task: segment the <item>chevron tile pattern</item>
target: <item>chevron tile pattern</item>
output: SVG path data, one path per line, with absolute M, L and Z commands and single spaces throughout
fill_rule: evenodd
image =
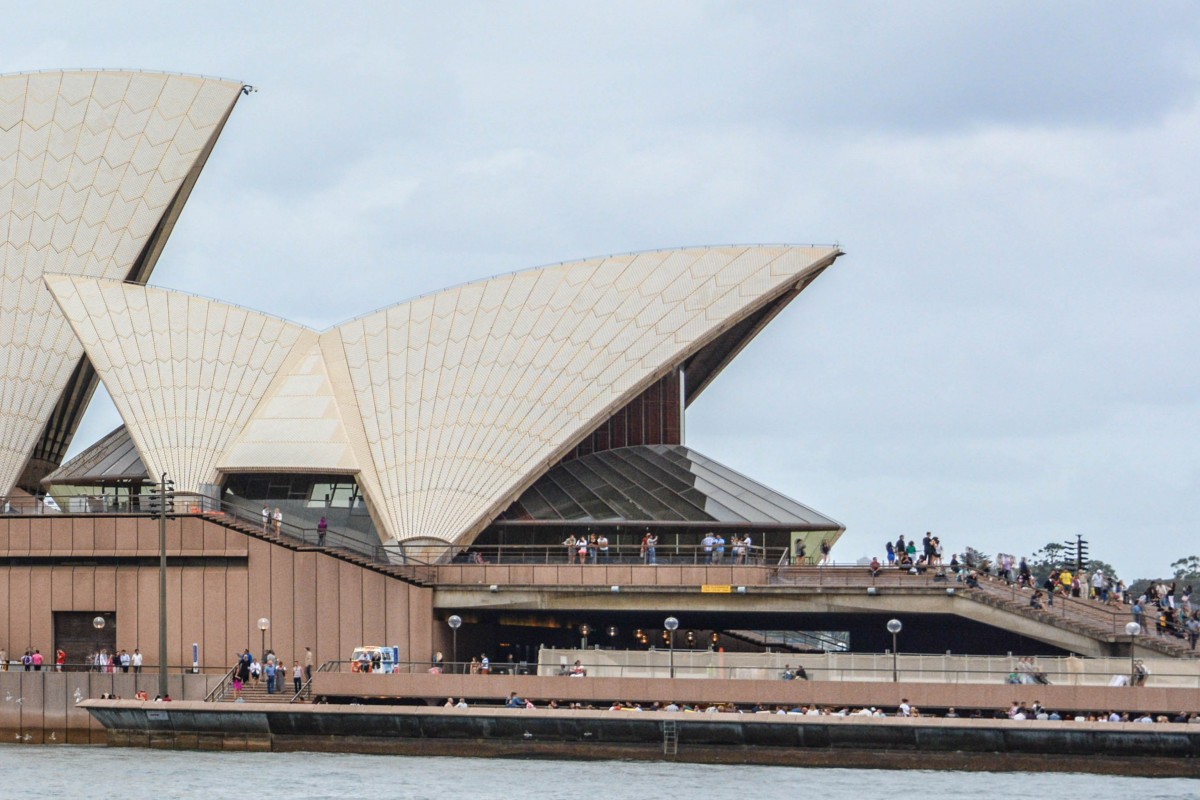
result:
M 0 497 L 10 492 L 83 352 L 44 285 L 43 274 L 58 273 L 120 279 L 128 278 L 182 186 L 199 164 L 240 93 L 241 83 L 187 76 L 114 71 L 110 72 L 54 72 L 0 76 Z
M 177 292 L 130 283 L 49 275 L 45 279 L 111 395 L 152 477 L 167 471 L 181 491 L 198 492 L 204 484 L 216 483 L 218 461 L 245 427 L 294 347 L 309 329 L 265 314 Z
M 321 333 L 233 306 L 158 289 L 85 278 L 50 276 L 46 281 L 112 396 L 152 475 L 169 471 L 182 491 L 195 491 L 229 471 L 354 472 L 385 539 L 455 542 L 469 538 L 489 523 L 580 439 L 656 381 L 737 323 L 809 281 L 841 254 L 836 248 L 759 246 L 680 249 L 594 259 L 514 273 L 445 290 L 362 316 Z
M 743 247 L 672 250 L 596 259 L 506 275 L 419 298 L 340 325 L 330 334 L 339 337 L 364 435 L 358 461 L 374 468 L 375 510 L 396 538 L 455 541 L 480 530 L 577 440 L 716 335 L 795 284 L 807 271 L 826 265 L 838 252 L 831 248 Z

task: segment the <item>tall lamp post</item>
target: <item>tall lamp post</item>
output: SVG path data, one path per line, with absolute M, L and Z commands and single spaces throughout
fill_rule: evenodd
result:
M 1140 634 L 1142 629 L 1140 624 L 1136 622 L 1128 622 L 1125 627 L 1125 631 L 1130 637 L 1130 686 L 1136 685 L 1135 645 L 1136 637 Z
M 259 657 L 262 663 L 266 663 L 266 653 L 265 640 L 266 632 L 270 626 L 270 619 L 263 617 L 258 620 L 258 624 L 261 634 L 261 644 Z
M 587 643 L 587 639 L 591 632 L 590 625 L 585 623 L 578 628 L 582 638 L 582 649 L 586 650 L 588 645 Z
M 675 678 L 675 672 L 673 658 L 673 650 L 674 632 L 679 628 L 679 622 L 677 618 L 673 617 L 668 617 L 664 622 L 664 627 L 669 633 L 669 674 L 671 678 Z
M 887 630 L 892 634 L 893 640 L 892 654 L 893 656 L 893 682 L 898 682 L 897 651 L 897 636 L 903 627 L 901 621 L 893 618 L 886 623 Z
M 457 615 L 453 615 L 448 618 L 447 623 L 452 631 L 452 670 L 457 673 L 457 632 L 462 623 L 462 618 Z
M 174 495 L 173 490 L 174 482 L 168 478 L 168 473 L 163 472 L 155 491 L 156 497 L 151 507 L 156 506 L 159 524 L 159 696 L 169 696 L 168 687 L 169 680 L 167 629 L 167 545 L 166 525 L 168 518 L 174 519 L 173 510 Z

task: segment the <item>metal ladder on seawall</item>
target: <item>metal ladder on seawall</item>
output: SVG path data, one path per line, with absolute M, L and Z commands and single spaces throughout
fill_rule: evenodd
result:
M 678 734 L 677 723 L 673 720 L 663 721 L 663 751 L 665 755 L 677 755 L 678 751 Z

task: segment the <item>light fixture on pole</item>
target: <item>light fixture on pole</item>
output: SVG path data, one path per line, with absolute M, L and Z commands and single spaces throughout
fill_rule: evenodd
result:
M 270 619 L 263 617 L 258 620 L 258 624 L 261 634 L 261 644 L 259 657 L 264 664 L 266 660 L 266 653 L 265 640 L 266 632 L 270 626 Z
M 675 672 L 673 658 L 673 650 L 674 632 L 679 628 L 679 622 L 677 618 L 673 617 L 668 617 L 664 622 L 664 627 L 669 633 L 669 674 L 671 678 L 675 678 Z
M 452 631 L 452 670 L 457 673 L 457 632 L 462 623 L 462 618 L 457 615 L 453 615 L 448 618 L 447 623 Z
M 892 634 L 893 640 L 892 654 L 893 656 L 893 682 L 898 682 L 897 651 L 897 636 L 903 627 L 901 621 L 893 618 L 886 623 L 887 630 Z
M 1137 636 L 1141 633 L 1142 629 L 1141 625 L 1136 622 L 1128 622 L 1125 627 L 1126 634 L 1130 636 L 1130 642 L 1129 646 L 1130 652 L 1130 685 L 1137 685 L 1137 679 L 1135 657 L 1135 641 Z
M 579 630 L 582 640 L 581 649 L 587 649 L 587 639 L 591 631 L 590 625 L 586 624 L 580 625 Z
M 151 506 L 157 513 L 159 526 L 159 696 L 169 697 L 168 686 L 167 599 L 167 547 L 166 524 L 168 519 L 174 519 L 173 509 L 174 497 L 174 482 L 168 478 L 168 473 L 162 472 L 158 485 L 148 484 L 154 487 L 154 494 Z

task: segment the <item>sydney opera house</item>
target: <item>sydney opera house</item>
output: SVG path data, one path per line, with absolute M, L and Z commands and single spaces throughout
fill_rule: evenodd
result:
M 172 522 L 172 584 L 180 626 L 200 613 L 200 629 L 181 632 L 173 648 L 195 640 L 222 654 L 251 634 L 262 607 L 276 603 L 274 632 L 291 648 L 323 636 L 330 654 L 362 640 L 440 642 L 437 600 L 411 598 L 402 623 L 368 631 L 376 615 L 358 572 L 389 564 L 564 560 L 563 539 L 600 533 L 611 542 L 611 562 L 645 566 L 644 536 L 655 535 L 660 565 L 696 563 L 707 535 L 751 540 L 739 564 L 816 548 L 841 534 L 841 524 L 686 446 L 685 412 L 748 342 L 842 254 L 835 246 L 730 246 L 675 249 L 587 259 L 487 278 L 388 306 L 320 331 L 256 310 L 146 285 L 170 234 L 244 87 L 238 82 L 171 74 L 81 70 L 0 76 L 0 497 L 7 502 L 0 594 L 43 593 L 54 602 L 0 623 L 0 640 L 11 652 L 37 642 L 46 652 L 91 614 L 111 615 L 118 647 L 147 647 L 156 632 L 138 619 L 154 599 L 138 588 L 154 547 L 143 513 L 150 484 L 164 474 L 174 481 L 182 517 Z M 112 398 L 124 425 L 64 464 L 64 456 L 99 381 Z M 257 519 L 263 506 L 280 509 L 287 525 L 267 539 L 233 522 Z M 329 620 L 300 600 L 350 591 Z M 413 576 L 376 573 L 379 580 L 403 582 L 403 592 L 435 592 Z M 301 567 L 301 560 L 341 561 L 337 568 Z M 328 540 L 314 538 L 320 518 L 328 524 Z M 347 551 L 379 564 L 345 561 Z

